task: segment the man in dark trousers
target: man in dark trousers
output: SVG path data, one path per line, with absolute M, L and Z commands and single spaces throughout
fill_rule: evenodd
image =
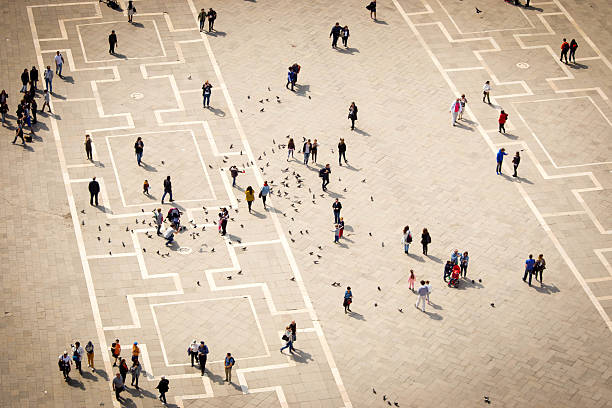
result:
M 330 165 L 326 163 L 326 166 L 319 171 L 319 175 L 322 179 L 322 187 L 323 191 L 327 191 L 327 186 L 329 183 L 329 176 L 331 173 Z
M 513 177 L 518 177 L 517 173 L 517 169 L 520 163 L 521 157 L 520 158 L 520 153 L 517 151 L 512 161 L 514 169 L 514 172 Z
M 204 341 L 201 341 L 197 351 L 198 355 L 198 359 L 201 371 L 201 375 L 204 376 L 206 363 L 207 361 L 207 356 L 209 352 L 209 350 Z
M 109 54 L 115 55 L 115 51 L 114 50 L 117 45 L 118 42 L 117 37 L 114 30 L 112 30 L 112 31 L 108 38 L 109 44 Z
M 337 224 L 340 222 L 340 214 L 342 207 L 341 203 L 340 203 L 338 198 L 337 197 L 335 201 L 332 205 L 334 216 L 334 223 Z
M 213 31 L 214 29 L 214 23 L 217 17 L 217 13 L 211 7 L 208 12 L 207 15 L 209 23 L 209 32 Z
M 531 255 L 530 253 L 528 258 L 525 262 L 525 270 L 523 278 L 523 281 L 527 282 L 526 281 L 528 277 L 529 279 L 529 285 L 530 287 L 532 282 L 532 278 L 534 271 L 535 261 L 532 254 Z
M 37 89 L 37 83 L 39 80 L 39 75 L 38 71 L 35 66 L 33 66 L 29 73 L 30 77 L 30 81 L 32 82 L 34 89 Z
M 330 37 L 332 37 L 332 48 L 337 48 L 337 42 L 342 30 L 338 21 L 334 24 L 336 25 L 332 27 L 330 34 Z
M 27 90 L 27 86 L 29 82 L 29 73 L 26 67 L 22 73 L 21 75 L 22 87 L 20 91 L 20 92 L 25 93 Z
M 161 199 L 161 202 L 163 205 L 166 194 L 169 194 L 170 198 L 170 202 L 173 202 L 172 189 L 171 178 L 172 177 L 168 176 L 167 177 L 164 181 L 163 186 L 164 184 L 164 192 Z
M 565 59 L 565 63 L 568 64 L 568 59 L 567 55 L 570 49 L 570 47 L 566 40 L 566 38 L 563 38 L 563 41 L 561 47 L 561 53 L 560 60 L 561 62 L 564 58 Z
M 160 393 L 159 400 L 163 402 L 165 404 L 167 403 L 165 395 L 167 391 L 168 393 L 169 387 L 169 380 L 166 379 L 165 376 L 162 376 L 161 379 L 156 388 Z
M 93 177 L 89 184 L 90 200 L 90 205 L 94 205 L 93 203 L 95 198 L 95 206 L 98 206 L 98 195 L 100 191 L 100 187 L 98 182 L 96 181 L 96 177 Z

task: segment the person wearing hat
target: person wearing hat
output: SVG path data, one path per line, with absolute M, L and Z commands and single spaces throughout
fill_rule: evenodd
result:
M 138 361 L 139 356 L 140 352 L 140 348 L 138 346 L 138 342 L 134 342 L 133 344 L 132 353 L 132 362 L 134 362 Z
M 159 400 L 163 402 L 165 404 L 167 403 L 165 395 L 167 391 L 168 393 L 169 387 L 169 380 L 167 380 L 165 376 L 162 376 L 160 381 L 156 387 L 160 393 Z
M 205 368 L 207 360 L 207 355 L 209 352 L 209 350 L 207 346 L 204 341 L 201 341 L 199 346 L 198 347 L 197 351 L 198 355 L 198 359 L 201 371 L 201 375 L 204 376 Z

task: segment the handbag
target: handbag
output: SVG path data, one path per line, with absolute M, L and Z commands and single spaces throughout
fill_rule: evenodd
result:
M 283 341 L 288 341 L 289 339 L 287 335 L 283 335 L 282 338 Z

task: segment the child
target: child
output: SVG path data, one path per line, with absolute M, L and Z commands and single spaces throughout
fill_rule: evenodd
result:
M 343 217 L 340 217 L 340 220 L 338 225 L 339 227 L 339 238 L 342 238 L 344 229 L 344 224 Z
M 415 275 L 414 274 L 413 270 L 410 270 L 409 285 L 409 289 L 413 291 L 414 292 Z
M 428 292 L 426 296 L 427 301 L 428 305 L 430 305 L 429 294 L 431 293 L 432 289 L 431 285 L 429 281 L 426 281 L 426 286 L 428 290 Z
M 465 94 L 462 94 L 461 97 L 460 101 L 461 107 L 462 108 L 459 113 L 458 116 L 458 120 L 461 120 L 462 118 L 463 113 L 465 109 L 465 106 L 467 103 L 468 102 L 466 96 L 465 98 Z
M 339 241 L 340 235 L 340 228 L 339 224 L 335 224 L 335 237 L 334 242 L 336 245 Z
M 145 180 L 143 186 L 143 193 L 147 195 L 149 195 L 149 185 L 148 180 Z

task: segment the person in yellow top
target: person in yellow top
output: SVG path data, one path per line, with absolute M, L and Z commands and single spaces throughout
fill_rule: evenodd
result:
M 251 213 L 251 210 L 252 204 L 255 198 L 254 195 L 254 191 L 252 187 L 250 186 L 248 186 L 245 191 L 246 200 L 248 205 L 249 213 Z
M 140 348 L 138 346 L 138 342 L 134 342 L 133 344 L 132 351 L 132 362 L 134 362 L 138 361 L 139 356 L 140 352 Z

